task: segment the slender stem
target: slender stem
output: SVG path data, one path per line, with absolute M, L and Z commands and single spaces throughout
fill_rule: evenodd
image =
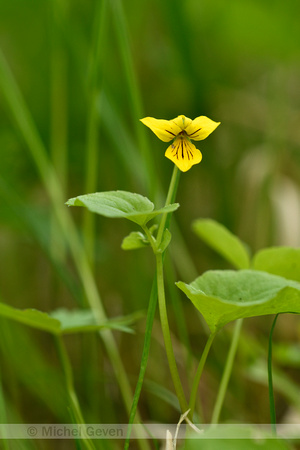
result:
M 70 362 L 61 336 L 55 336 L 55 340 L 58 352 L 59 357 L 63 371 L 65 379 L 66 387 L 70 403 L 71 413 L 75 420 L 77 424 L 85 424 L 78 400 L 74 387 L 72 370 Z M 91 440 L 86 435 L 83 442 L 88 450 L 96 450 Z
M 169 366 L 175 389 L 180 405 L 183 414 L 188 408 L 179 375 L 174 354 L 171 338 L 167 314 L 164 285 L 163 262 L 162 254 L 158 253 L 156 255 L 157 278 L 158 298 L 161 323 L 165 345 Z M 178 185 L 180 173 L 176 165 L 174 167 L 165 205 L 169 205 L 173 200 L 174 202 L 175 195 Z M 164 230 L 165 230 L 167 221 L 168 213 L 162 215 L 162 216 L 157 236 L 157 249 L 161 242 Z
M 187 411 L 188 407 L 178 372 L 175 358 L 172 344 L 168 320 L 167 313 L 165 295 L 164 285 L 163 268 L 163 264 L 162 255 L 158 253 L 156 256 L 157 272 L 157 277 L 158 297 L 160 316 L 162 329 L 163 333 L 166 352 L 170 370 L 173 382 L 180 406 L 183 413 Z
M 268 356 L 268 376 L 269 398 L 270 412 L 271 424 L 272 430 L 275 435 L 276 433 L 276 414 L 274 396 L 273 386 L 272 365 L 272 340 L 273 334 L 275 327 L 279 314 L 276 314 L 276 315 L 272 324 L 269 337 Z
M 199 363 L 196 374 L 193 381 L 192 389 L 189 404 L 190 412 L 190 416 L 193 417 L 196 401 L 198 388 L 202 373 L 210 348 L 215 337 L 217 332 L 212 332 L 209 336 L 202 354 Z
M 124 450 L 129 450 L 129 443 L 132 426 L 136 415 L 138 402 L 142 388 L 144 377 L 146 370 L 150 348 L 152 328 L 156 310 L 157 298 L 158 291 L 157 286 L 157 268 L 156 271 L 152 286 L 147 316 L 146 325 L 145 336 L 141 362 L 139 375 L 133 399 L 132 407 L 131 408 Z M 175 201 L 180 173 L 174 169 L 165 205 L 172 203 Z M 157 243 L 151 235 L 147 227 L 145 227 L 145 231 L 152 246 L 154 253 L 155 253 L 157 247 Z M 164 228 L 161 234 L 162 236 L 165 229 L 169 226 L 172 214 L 165 214 L 166 217 L 164 221 Z M 163 264 L 165 255 L 165 251 L 161 256 Z M 176 176 L 176 180 L 174 180 L 174 172 Z
M 152 248 L 154 253 L 156 253 L 157 247 L 157 243 L 155 239 L 150 232 L 147 226 L 148 225 L 146 225 L 142 227 L 145 233 Z
M 179 181 L 180 176 L 180 172 L 176 165 L 174 165 L 174 167 L 170 183 L 165 205 L 166 206 L 174 202 L 175 197 Z M 157 235 L 157 247 L 159 247 L 166 225 L 167 218 L 170 213 L 164 213 L 162 216 Z
M 228 354 L 225 366 L 217 397 L 212 416 L 211 424 L 218 424 L 220 414 L 224 400 L 229 380 L 232 370 L 234 360 L 236 353 L 237 348 L 243 321 L 243 318 L 236 321 L 233 335 L 231 345 Z

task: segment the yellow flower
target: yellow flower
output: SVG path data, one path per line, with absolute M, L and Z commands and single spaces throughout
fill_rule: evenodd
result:
M 181 115 L 172 120 L 165 120 L 148 117 L 141 119 L 141 122 L 152 130 L 156 134 L 158 138 L 165 142 L 170 141 L 174 139 L 173 143 L 169 146 L 164 155 L 171 160 L 181 171 L 186 172 L 195 164 L 199 164 L 202 159 L 202 154 L 190 140 L 203 140 L 216 129 L 220 122 L 215 122 L 204 116 L 200 116 L 193 120 L 188 118 L 183 115 Z

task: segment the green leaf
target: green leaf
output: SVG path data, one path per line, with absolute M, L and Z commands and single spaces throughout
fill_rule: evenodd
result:
M 245 244 L 225 227 L 216 221 L 209 219 L 198 219 L 193 224 L 193 230 L 203 241 L 221 255 L 235 267 L 238 269 L 248 269 L 250 266 L 250 262 L 249 253 Z
M 102 329 L 114 329 L 131 333 L 134 332 L 127 326 L 141 317 L 141 313 L 140 312 L 127 316 L 110 319 L 99 324 L 96 321 L 93 313 L 90 309 L 82 310 L 69 310 L 64 308 L 60 308 L 50 313 L 51 317 L 57 319 L 60 323 L 60 334 L 95 331 Z
M 0 315 L 2 316 L 35 328 L 53 333 L 59 333 L 60 327 L 60 322 L 54 318 L 51 317 L 47 314 L 42 312 L 35 309 L 28 309 L 22 310 L 15 308 L 3 303 L 0 303 Z
M 264 315 L 280 313 L 300 313 L 300 284 L 294 281 L 290 280 L 263 272 L 250 270 L 243 270 L 239 271 L 209 271 L 205 273 L 190 284 L 186 284 L 182 282 L 175 283 L 182 290 L 193 303 L 203 316 L 212 332 L 221 328 L 228 323 L 239 318 L 243 318 Z
M 125 218 L 134 222 L 142 226 L 159 214 L 175 211 L 179 207 L 178 203 L 169 205 L 157 210 L 154 210 L 154 204 L 147 198 L 138 194 L 124 191 L 106 191 L 108 192 L 103 192 L 84 195 L 70 199 L 65 203 L 69 206 L 80 206 L 88 208 L 92 212 L 108 217 L 115 218 Z
M 127 325 L 128 325 L 140 317 L 140 313 L 133 315 L 112 319 L 103 322 L 98 325 L 91 310 L 76 310 L 58 309 L 48 314 L 34 309 L 28 309 L 22 310 L 15 308 L 3 303 L 0 303 L 0 316 L 5 317 L 32 327 L 38 329 L 55 334 L 61 334 L 81 332 L 87 332 L 96 331 L 100 329 L 115 329 L 127 332 L 133 332 Z
M 129 235 L 124 238 L 122 242 L 121 247 L 123 250 L 132 250 L 142 248 L 149 246 L 149 242 L 147 238 L 143 233 L 139 232 L 131 232 Z
M 298 281 L 300 282 L 300 248 L 280 247 L 272 247 L 260 251 L 254 256 L 253 263 L 253 268 L 257 270 L 264 271 L 272 274 L 281 276 L 288 279 Z
M 96 322 L 95 318 L 91 310 L 79 310 L 77 309 L 73 310 L 69 310 L 64 308 L 60 308 L 49 313 L 51 317 L 59 321 L 60 327 L 59 334 L 91 331 L 97 331 L 100 327 Z
M 161 243 L 158 251 L 161 253 L 163 253 L 165 251 L 169 244 L 171 240 L 171 236 L 172 238 L 170 231 L 167 229 L 165 229 Z

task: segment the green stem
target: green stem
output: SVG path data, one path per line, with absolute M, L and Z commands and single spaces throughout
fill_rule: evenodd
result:
M 229 380 L 232 370 L 234 360 L 236 353 L 237 348 L 243 321 L 243 318 L 236 321 L 233 335 L 231 345 L 228 354 L 223 374 L 218 393 L 211 420 L 211 424 L 218 424 L 220 414 L 228 385 Z
M 210 348 L 215 337 L 217 332 L 212 332 L 209 336 L 202 354 L 199 363 L 196 374 L 194 378 L 192 388 L 189 405 L 190 411 L 190 416 L 193 417 L 194 413 L 197 395 L 198 388 L 202 373 Z
M 140 395 L 147 366 L 148 358 L 150 349 L 152 328 L 156 310 L 158 288 L 157 290 L 157 269 L 153 281 L 147 315 L 145 335 L 143 350 L 142 355 L 139 375 L 132 404 L 124 449 L 125 450 L 129 450 L 129 443 L 132 426 L 136 415 L 137 407 Z M 165 206 L 174 202 L 176 196 L 180 174 L 178 170 L 175 170 L 175 165 L 173 172 L 165 204 Z M 155 254 L 157 243 L 146 226 L 144 230 L 147 235 Z M 164 224 L 164 228 L 161 234 L 162 236 L 165 229 L 169 227 L 172 214 L 165 214 Z M 161 256 L 163 262 L 165 255 L 165 251 Z
M 55 340 L 58 352 L 59 357 L 63 371 L 65 379 L 66 387 L 70 403 L 71 414 L 74 418 L 77 424 L 85 424 L 78 400 L 74 387 L 72 370 L 70 362 L 61 336 L 55 336 Z M 86 434 L 84 441 L 83 441 L 87 449 L 88 450 L 96 450 L 91 440 L 90 440 Z
M 275 327 L 279 314 L 276 314 L 276 315 L 272 324 L 269 337 L 268 356 L 268 376 L 269 398 L 270 412 L 271 424 L 272 430 L 275 435 L 276 433 L 276 414 L 274 396 L 273 386 L 272 365 L 272 340 L 273 334 Z
M 161 253 L 156 253 L 157 280 L 158 298 L 160 316 L 166 351 L 170 370 L 175 389 L 181 409 L 183 413 L 187 411 L 188 407 L 178 372 L 175 358 L 172 344 L 168 320 L 167 314 L 164 285 L 163 264 L 163 258 Z M 180 174 L 178 167 L 174 165 L 172 176 L 166 201 L 166 205 L 170 204 L 174 200 L 178 185 Z M 156 248 L 159 248 L 167 222 L 168 214 L 163 214 L 161 220 L 157 236 Z
M 158 253 L 156 256 L 157 274 L 157 279 L 158 297 L 160 317 L 164 340 L 167 357 L 172 378 L 176 393 L 182 412 L 183 413 L 187 411 L 188 407 L 178 372 L 175 358 L 172 344 L 168 320 L 167 313 L 165 295 L 164 285 L 163 268 L 163 264 L 162 255 Z
M 157 250 L 157 244 L 156 240 L 152 235 L 147 226 L 148 225 L 146 225 L 142 227 L 145 233 L 152 248 L 154 252 L 155 254 Z
M 166 206 L 174 202 L 178 186 L 180 176 L 180 172 L 176 165 L 174 165 L 174 167 L 170 183 L 165 205 Z M 157 235 L 157 248 L 160 245 L 164 231 L 166 227 L 167 219 L 167 217 L 170 217 L 170 213 L 164 213 L 162 216 L 159 227 Z

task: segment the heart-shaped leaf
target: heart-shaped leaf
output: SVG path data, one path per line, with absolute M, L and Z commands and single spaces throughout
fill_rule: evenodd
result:
M 250 265 L 249 253 L 245 244 L 225 227 L 216 221 L 209 219 L 198 219 L 193 224 L 193 229 L 198 236 L 208 245 L 220 254 L 235 267 L 238 269 L 248 269 Z
M 182 282 L 175 283 L 187 296 L 204 317 L 211 331 L 218 330 L 228 323 L 239 318 L 243 318 L 264 315 L 282 313 L 300 313 L 300 283 L 274 275 L 263 272 L 250 270 L 243 270 L 239 271 L 209 271 L 205 273 L 190 284 L 186 284 Z
M 154 210 L 154 204 L 147 198 L 138 194 L 125 191 L 109 191 L 84 195 L 69 199 L 66 203 L 69 206 L 80 206 L 88 208 L 92 212 L 108 217 L 115 218 L 125 218 L 134 222 L 142 226 L 159 214 L 168 213 L 174 211 L 179 207 L 178 203 L 169 205 L 157 210 Z
M 285 278 L 293 280 L 300 282 L 300 248 L 282 247 L 273 247 L 271 248 L 264 249 L 256 253 L 253 260 L 253 267 L 255 270 L 259 270 L 284 277 Z

